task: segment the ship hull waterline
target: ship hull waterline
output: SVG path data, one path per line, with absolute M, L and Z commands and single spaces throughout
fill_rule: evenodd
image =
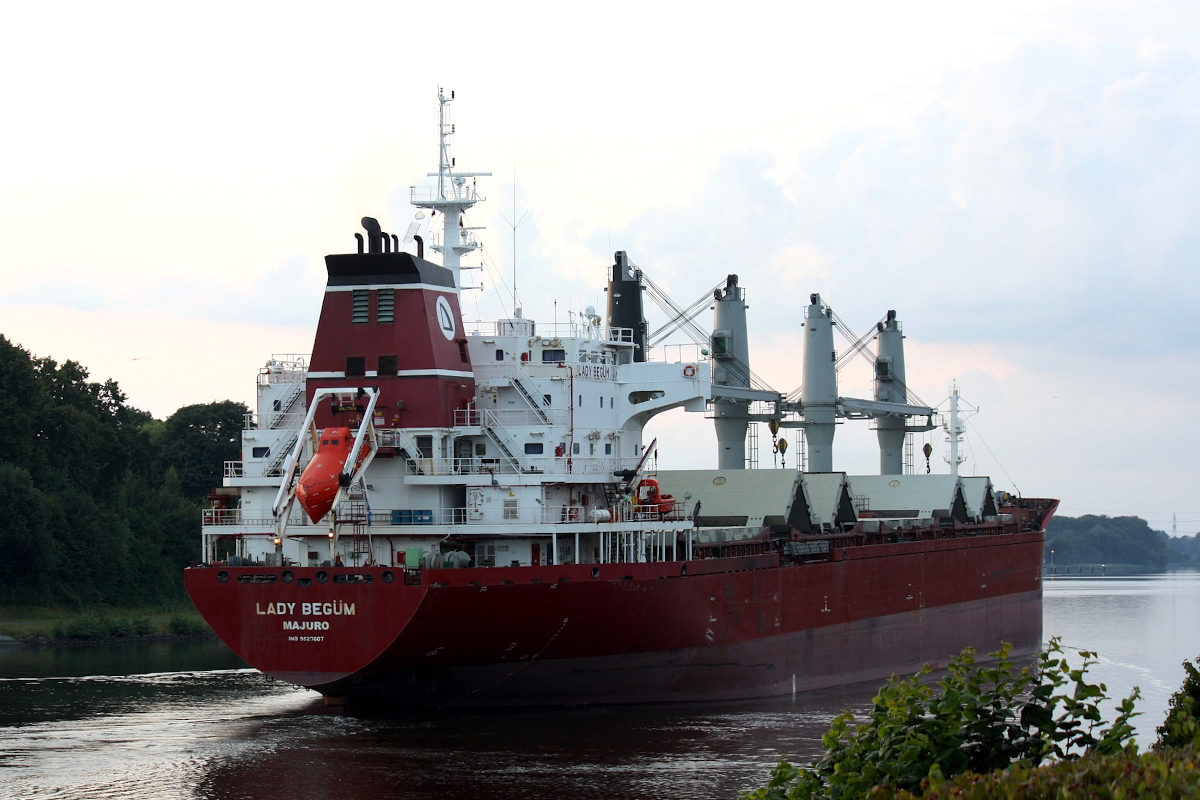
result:
M 943 663 L 969 644 L 984 654 L 1009 641 L 1018 655 L 1035 652 L 1041 645 L 1042 531 L 834 549 L 826 562 L 781 566 L 778 554 L 681 562 L 425 570 L 418 585 L 406 585 L 401 568 L 204 567 L 187 570 L 187 592 L 216 633 L 247 663 L 279 679 L 337 696 L 412 707 L 602 704 L 766 697 L 913 672 L 924 663 Z

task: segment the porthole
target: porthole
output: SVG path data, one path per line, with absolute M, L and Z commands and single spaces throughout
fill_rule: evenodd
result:
M 599 577 L 600 571 L 598 567 L 593 567 L 591 571 L 591 575 L 594 579 Z
M 218 582 L 223 583 L 227 582 L 229 578 L 229 573 L 224 570 L 220 570 L 217 574 L 217 578 Z
M 328 577 L 328 573 L 323 570 L 319 570 L 315 575 L 316 582 L 322 584 L 327 583 Z
M 289 583 L 293 582 L 294 578 L 294 573 L 290 570 L 284 570 L 281 576 L 283 583 Z
M 384 571 L 382 575 L 382 582 L 390 584 L 394 579 L 394 573 L 390 571 Z

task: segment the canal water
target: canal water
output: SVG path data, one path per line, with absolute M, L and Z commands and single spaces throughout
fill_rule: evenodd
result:
M 861 685 L 774 700 L 733 703 L 350 717 L 327 713 L 316 694 L 273 681 L 247 668 L 218 641 L 73 648 L 0 647 L 0 798 L 195 798 L 206 800 L 437 798 L 733 798 L 739 791 L 763 782 L 781 752 L 800 763 L 815 757 L 832 717 L 846 709 L 865 711 L 877 686 Z M 1092 674 L 1116 697 L 1140 686 L 1139 742 L 1149 744 L 1184 673 L 1180 661 L 1200 655 L 1200 572 L 1177 572 L 1159 576 L 1108 578 L 1058 578 L 1046 581 L 1044 609 L 1046 637 L 1059 636 L 1068 650 L 1089 649 L 1100 653 Z

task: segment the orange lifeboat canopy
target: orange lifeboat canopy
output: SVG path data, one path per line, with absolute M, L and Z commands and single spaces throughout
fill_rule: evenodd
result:
M 295 493 L 297 500 L 313 522 L 317 522 L 330 512 L 339 487 L 339 479 L 345 468 L 346 461 L 354 444 L 349 427 L 333 427 L 322 430 L 316 453 L 301 475 Z
M 659 514 L 664 515 L 671 513 L 674 507 L 674 496 L 661 494 L 658 481 L 653 478 L 643 478 L 638 488 L 638 505 L 649 507 Z

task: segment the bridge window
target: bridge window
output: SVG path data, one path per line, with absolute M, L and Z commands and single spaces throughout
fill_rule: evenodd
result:
M 546 349 L 542 351 L 542 359 L 543 363 L 556 363 L 565 362 L 565 349 Z

